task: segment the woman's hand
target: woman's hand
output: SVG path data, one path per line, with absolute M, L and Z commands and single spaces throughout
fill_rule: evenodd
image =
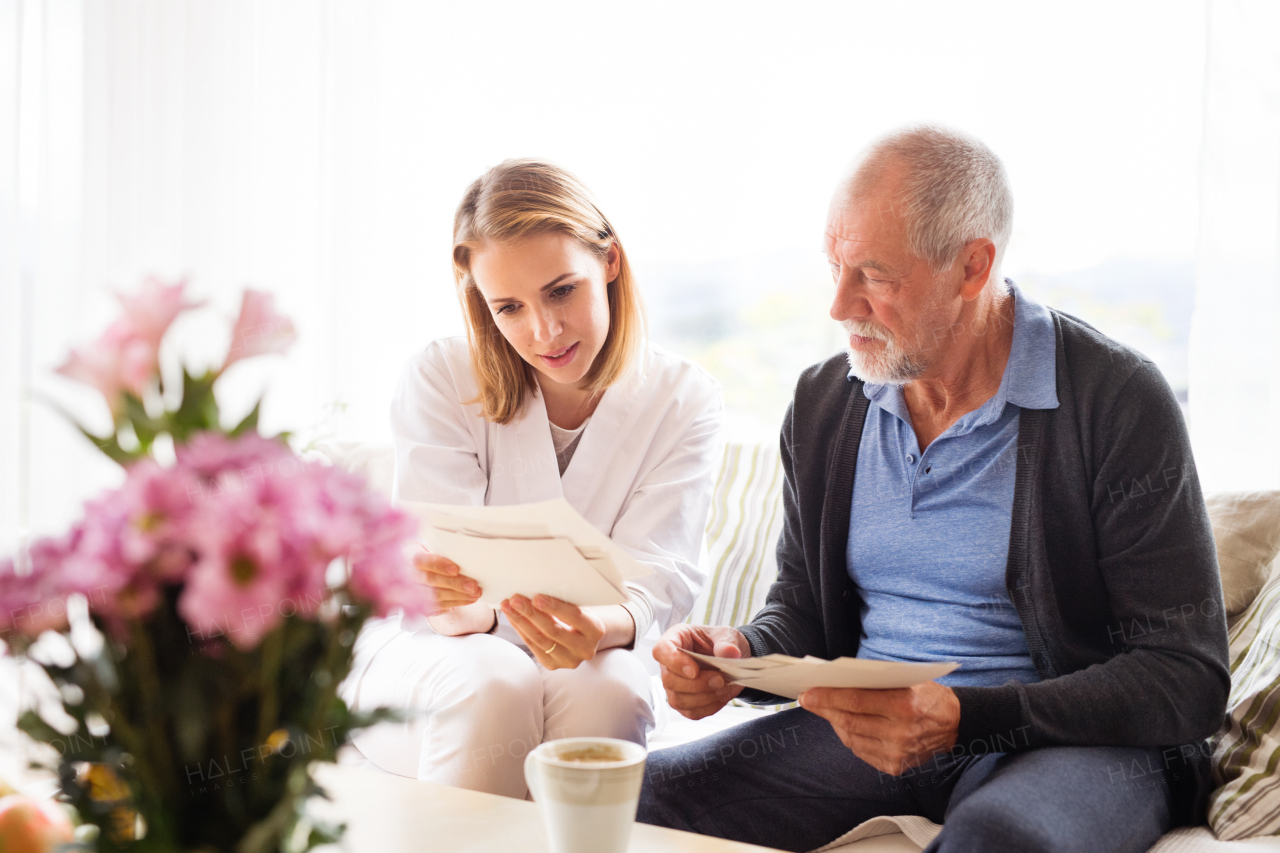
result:
M 634 634 L 634 625 L 628 612 L 619 605 L 606 608 L 581 608 L 550 596 L 536 595 L 533 600 L 521 595 L 516 595 L 502 602 L 502 611 L 541 664 L 547 669 L 575 668 L 584 661 L 592 659 L 608 633 L 618 633 L 609 631 L 612 614 L 604 611 L 619 610 Z M 629 639 L 617 645 L 628 645 Z
M 414 567 L 419 570 L 424 583 L 432 588 L 434 607 L 433 615 L 476 602 L 481 594 L 481 588 L 478 582 L 462 574 L 459 565 L 445 558 L 425 550 L 415 555 L 413 559 Z
M 414 555 L 414 566 L 420 571 L 424 583 L 431 588 L 434 601 L 434 612 L 427 617 L 433 629 L 446 636 L 458 636 L 471 633 L 482 633 L 491 630 L 496 620 L 496 612 L 492 607 L 478 603 L 482 588 L 475 580 L 462 574 L 457 564 L 441 556 L 428 552 Z

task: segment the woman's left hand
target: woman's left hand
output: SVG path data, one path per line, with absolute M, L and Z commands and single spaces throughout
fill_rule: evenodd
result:
M 537 595 L 533 600 L 521 595 L 516 595 L 502 602 L 502 611 L 541 664 L 547 669 L 575 668 L 581 663 L 593 658 L 607 627 L 599 616 L 577 606 L 549 596 Z

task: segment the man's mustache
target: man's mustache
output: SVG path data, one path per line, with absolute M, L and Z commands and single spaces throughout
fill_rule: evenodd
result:
M 892 344 L 894 340 L 893 334 L 879 325 L 865 321 L 845 320 L 840 322 L 847 334 L 881 341 Z

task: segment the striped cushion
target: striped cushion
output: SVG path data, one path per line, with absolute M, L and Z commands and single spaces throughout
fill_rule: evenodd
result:
M 779 451 L 774 445 L 729 443 L 726 447 L 714 488 L 707 530 L 710 575 L 693 607 L 688 622 L 695 624 L 718 625 L 743 625 L 762 607 L 777 572 L 775 549 L 782 522 L 781 494 L 783 475 Z
M 777 575 L 776 546 L 782 523 L 782 493 L 783 474 L 779 450 L 775 444 L 742 444 L 728 443 L 714 487 L 707 531 L 710 575 L 686 621 L 693 624 L 738 626 L 747 623 L 763 606 L 769 589 Z M 795 707 L 795 703 L 767 707 L 771 710 Z M 744 705 L 743 701 L 735 699 L 731 704 Z
M 1254 836 L 1280 834 L 1280 735 L 1280 563 L 1272 563 L 1270 578 L 1249 607 L 1234 620 L 1230 633 L 1231 692 L 1228 704 L 1229 716 L 1216 741 L 1213 766 L 1216 788 L 1210 798 L 1209 823 L 1221 840 L 1236 840 Z

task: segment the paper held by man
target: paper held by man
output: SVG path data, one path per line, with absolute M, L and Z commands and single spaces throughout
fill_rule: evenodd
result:
M 419 539 L 426 548 L 458 564 L 463 574 L 476 580 L 483 587 L 480 601 L 495 607 L 511 595 L 548 595 L 579 606 L 620 604 L 629 600 L 623 582 L 649 574 L 647 569 L 579 514 L 566 500 L 557 499 L 538 503 L 504 506 L 464 506 L 408 502 L 400 502 L 401 509 L 419 519 Z
M 958 668 L 959 664 L 954 662 L 908 663 L 841 657 L 831 661 L 811 656 L 800 658 L 777 654 L 742 659 L 717 657 L 685 651 L 690 656 L 725 675 L 730 682 L 795 700 L 805 690 L 818 687 L 888 689 L 908 687 L 943 676 Z

